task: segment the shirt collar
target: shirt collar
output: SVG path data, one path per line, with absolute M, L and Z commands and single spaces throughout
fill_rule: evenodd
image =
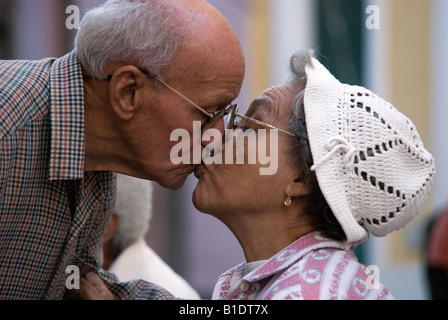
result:
M 250 282 L 257 281 L 270 276 L 286 269 L 310 252 L 316 250 L 327 248 L 333 248 L 345 250 L 349 250 L 353 248 L 353 244 L 328 239 L 319 232 L 315 231 L 300 238 L 278 253 L 268 260 L 263 265 L 244 276 L 243 280 Z M 240 271 L 244 268 L 244 264 L 239 266 L 232 271 Z
M 51 96 L 50 100 L 51 126 L 51 147 L 49 177 L 50 180 L 62 180 L 81 179 L 84 175 L 85 145 L 84 136 L 84 95 L 81 66 L 75 52 L 73 51 L 57 60 L 53 63 L 50 73 L 50 88 Z

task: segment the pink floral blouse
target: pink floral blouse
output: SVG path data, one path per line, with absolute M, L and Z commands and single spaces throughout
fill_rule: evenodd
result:
M 374 277 L 367 267 L 359 263 L 352 249 L 355 245 L 328 239 L 318 232 L 313 232 L 302 237 L 250 272 L 246 271 L 246 263 L 240 264 L 221 275 L 215 287 L 212 299 L 225 300 L 288 300 L 293 299 L 316 300 L 320 299 L 327 300 L 352 300 L 361 299 L 384 300 L 395 299 L 392 295 L 379 281 L 378 277 Z

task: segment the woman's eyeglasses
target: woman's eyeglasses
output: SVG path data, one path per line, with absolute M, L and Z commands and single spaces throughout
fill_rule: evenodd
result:
M 236 104 L 232 104 L 226 108 L 224 118 L 224 128 L 227 129 L 232 129 L 232 130 L 236 129 L 240 127 L 238 122 L 236 120 L 237 117 L 250 121 L 258 125 L 271 129 L 277 130 L 292 136 L 295 136 L 295 134 L 285 130 L 276 127 L 261 121 L 238 113 L 238 105 Z

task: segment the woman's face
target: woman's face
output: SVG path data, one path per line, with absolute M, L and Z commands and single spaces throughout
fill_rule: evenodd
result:
M 293 167 L 290 150 L 293 137 L 278 130 L 278 141 L 274 141 L 275 135 L 270 134 L 270 130 L 260 126 L 248 120 L 242 120 L 238 123 L 244 129 L 253 129 L 256 137 L 256 142 L 245 139 L 244 148 L 245 159 L 244 164 L 236 164 L 236 156 L 240 151 L 233 142 L 233 162 L 224 161 L 225 155 L 229 151 L 223 142 L 223 164 L 203 164 L 194 172 L 199 181 L 193 194 L 193 202 L 198 210 L 222 218 L 233 213 L 249 212 L 258 213 L 262 210 L 274 210 L 282 207 L 287 194 L 286 187 L 289 181 L 299 178 L 297 169 Z M 289 126 L 289 121 L 292 115 L 291 104 L 297 92 L 291 85 L 281 85 L 267 89 L 255 100 L 251 104 L 245 116 L 257 119 L 281 129 L 290 131 Z M 259 163 L 259 156 L 257 151 L 256 164 L 247 164 L 248 148 L 252 148 L 254 143 L 258 145 L 262 142 L 266 147 L 266 154 L 271 157 L 278 157 L 278 170 L 272 175 L 260 175 L 260 168 L 269 166 Z M 258 129 L 266 129 L 266 139 L 261 135 Z M 269 153 L 271 149 L 278 150 L 277 155 Z M 277 148 L 273 147 L 271 143 L 276 144 Z

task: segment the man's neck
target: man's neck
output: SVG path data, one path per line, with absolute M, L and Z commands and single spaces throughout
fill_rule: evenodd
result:
M 94 80 L 84 80 L 85 124 L 85 171 L 113 171 L 114 166 L 113 164 L 116 160 L 116 150 L 120 150 L 120 141 L 116 132 L 116 128 L 112 128 L 112 114 L 108 105 L 109 97 L 107 82 Z

